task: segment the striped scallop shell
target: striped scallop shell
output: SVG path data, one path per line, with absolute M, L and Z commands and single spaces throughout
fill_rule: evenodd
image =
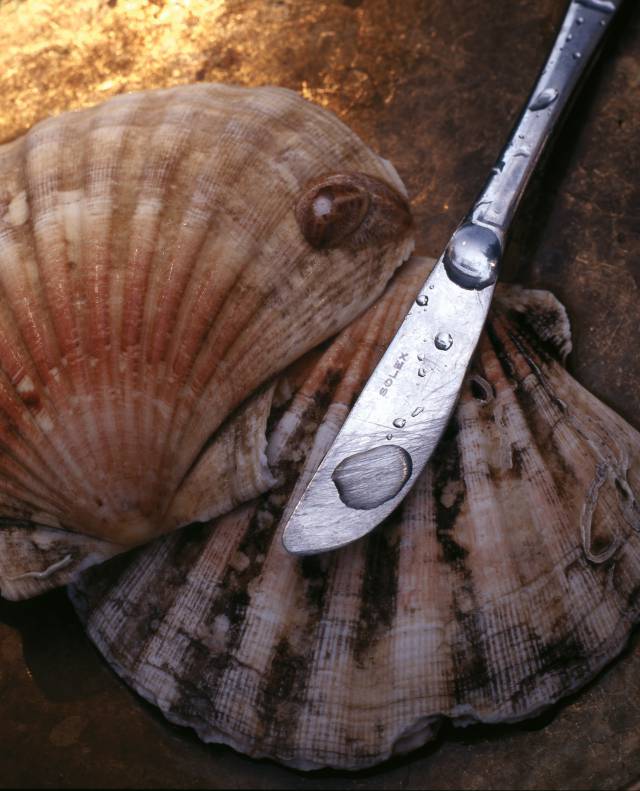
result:
M 252 756 L 267 756 L 298 768 L 363 768 L 431 740 L 444 717 L 458 723 L 515 721 L 531 716 L 583 685 L 621 650 L 640 611 L 640 435 L 569 376 L 562 364 L 571 344 L 565 311 L 549 293 L 501 286 L 454 417 L 432 461 L 400 508 L 367 538 L 336 552 L 300 559 L 286 554 L 281 543 L 281 514 L 288 500 L 298 498 L 424 279 L 426 262 L 416 258 L 398 274 L 382 299 L 294 377 L 292 400 L 272 414 L 267 453 L 282 485 L 255 502 L 207 524 L 191 527 L 87 573 L 70 593 L 91 638 L 117 672 L 171 721 L 194 728 L 204 741 L 222 742 Z
M 5 596 L 19 599 L 68 580 L 82 568 L 169 530 L 225 511 L 273 485 L 262 447 L 253 447 L 256 458 L 247 462 L 242 434 L 219 436 L 218 427 L 254 390 L 302 354 L 338 330 L 371 303 L 412 248 L 411 220 L 402 185 L 393 167 L 370 150 L 332 114 L 283 89 L 198 85 L 119 96 L 101 105 L 46 120 L 0 150 L 0 585 Z M 228 474 L 229 458 L 238 458 L 235 477 Z M 261 395 L 267 414 L 272 391 Z

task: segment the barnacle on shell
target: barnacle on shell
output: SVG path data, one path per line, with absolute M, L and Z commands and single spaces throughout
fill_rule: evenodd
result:
M 381 249 L 396 240 L 400 229 L 406 233 L 411 229 L 412 221 L 409 205 L 403 195 L 383 181 L 363 173 L 342 173 L 325 175 L 310 182 L 296 204 L 296 218 L 304 236 L 314 248 L 326 249 L 344 245 L 357 248 L 367 247 Z

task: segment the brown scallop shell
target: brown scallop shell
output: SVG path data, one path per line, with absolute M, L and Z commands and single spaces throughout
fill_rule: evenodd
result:
M 411 218 L 401 182 L 393 169 L 329 112 L 284 89 L 197 85 L 118 96 L 99 106 L 50 118 L 0 149 L 0 587 L 4 596 L 17 599 L 67 581 L 85 566 L 188 523 L 213 516 L 273 485 L 273 480 L 259 447 L 249 469 L 241 435 L 216 439 L 216 432 L 231 413 L 260 385 L 364 311 L 412 249 Z M 324 230 L 334 241 L 320 250 L 307 240 L 314 234 L 296 209 L 312 182 L 328 175 L 334 190 L 356 183 L 366 205 L 356 218 L 336 207 Z M 237 481 L 221 473 L 232 454 L 242 460 Z

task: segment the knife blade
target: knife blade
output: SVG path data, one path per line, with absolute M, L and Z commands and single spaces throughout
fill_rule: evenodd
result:
M 487 317 L 511 223 L 526 187 L 542 153 L 593 59 L 621 0 L 572 0 L 545 64 L 519 118 L 475 203 L 456 230 L 336 437 L 285 524 L 282 543 L 290 553 L 305 555 L 336 549 L 363 537 L 388 516 L 409 492 L 436 447 L 454 409 L 461 386 Z

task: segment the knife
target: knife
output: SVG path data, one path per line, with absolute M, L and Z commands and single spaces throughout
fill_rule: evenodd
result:
M 486 319 L 511 223 L 526 187 L 546 145 L 594 57 L 608 27 L 623 0 L 572 0 L 540 76 L 482 191 L 454 233 L 342 427 L 284 526 L 283 544 L 291 554 L 307 555 L 339 548 L 367 534 L 396 508 L 412 487 L 436 447 L 455 406 L 459 391 Z

